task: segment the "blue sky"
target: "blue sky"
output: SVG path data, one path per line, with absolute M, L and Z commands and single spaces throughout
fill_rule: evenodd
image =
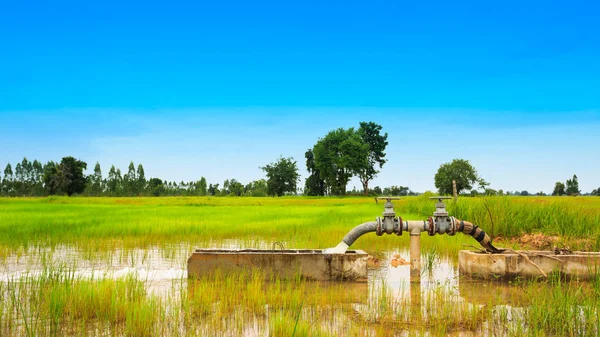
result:
M 106 173 L 111 163 L 125 169 L 130 160 L 143 163 L 148 175 L 175 180 L 194 180 L 204 175 L 211 183 L 234 177 L 244 183 L 264 176 L 258 168 L 282 155 L 296 158 L 304 172 L 304 152 L 332 128 L 357 126 L 359 121 L 376 121 L 389 133 L 388 160 L 374 185 L 406 185 L 417 191 L 433 189 L 433 176 L 441 163 L 457 158 L 469 159 L 494 189 L 550 192 L 555 182 L 578 175 L 583 192 L 600 187 L 600 155 L 597 149 L 600 126 L 600 27 L 598 2 L 410 2 L 395 1 L 341 2 L 249 2 L 110 2 L 18 2 L 3 3 L 0 18 L 0 165 L 22 159 L 56 160 L 69 154 L 93 164 L 99 160 Z M 361 186 L 354 180 L 348 188 Z

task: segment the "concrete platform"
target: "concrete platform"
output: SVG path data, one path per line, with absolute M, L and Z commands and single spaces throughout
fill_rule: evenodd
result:
M 565 255 L 560 255 L 556 254 L 552 251 L 519 251 L 522 255 L 511 252 L 496 254 L 488 254 L 474 251 L 462 250 L 459 253 L 459 268 L 460 274 L 475 278 L 488 279 L 497 279 L 534 278 L 543 276 L 539 269 L 548 275 L 554 273 L 558 273 L 568 278 L 581 279 L 585 280 L 596 276 L 600 271 L 600 252 L 575 252 Z M 530 263 L 524 255 L 528 256 Z
M 323 281 L 344 281 L 367 282 L 367 262 L 368 254 L 361 250 L 350 250 L 343 254 L 325 254 L 320 250 L 269 250 L 247 249 L 242 250 L 228 249 L 197 249 L 188 260 L 188 277 L 197 278 L 209 276 L 218 271 L 224 273 L 239 272 L 257 269 L 265 272 L 266 276 L 275 276 L 283 279 L 299 277 L 310 280 Z

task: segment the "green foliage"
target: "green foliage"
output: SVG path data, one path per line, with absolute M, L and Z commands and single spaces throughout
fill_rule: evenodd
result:
M 115 169 L 115 165 L 112 165 L 108 175 L 107 182 L 107 186 L 108 192 L 110 196 L 120 196 L 123 188 L 122 185 L 122 178 L 120 169 Z
M 275 196 L 282 196 L 288 193 L 295 193 L 297 189 L 297 183 L 299 179 L 298 166 L 297 168 L 296 161 L 292 158 L 285 158 L 281 157 L 275 162 L 260 168 L 266 173 L 267 179 L 267 194 Z
M 358 131 L 353 128 L 345 129 L 341 128 L 331 131 L 317 142 L 312 149 L 308 150 L 305 154 L 307 170 L 310 174 L 305 183 L 304 194 L 312 196 L 321 196 L 326 194 L 341 195 L 346 194 L 346 187 L 351 177 L 358 176 L 363 186 L 363 194 L 369 194 L 369 182 L 379 173 L 378 169 L 385 164 L 385 149 L 388 144 L 387 139 L 387 134 L 381 134 L 381 126 L 372 122 L 361 122 Z
M 144 169 L 142 164 L 138 164 L 136 173 L 137 175 L 137 180 L 135 184 L 135 195 L 141 195 L 146 189 L 147 181 L 146 181 Z
M 162 180 L 158 178 L 151 178 L 148 182 L 148 191 L 150 195 L 155 196 L 159 196 L 164 194 L 164 186 Z
M 244 187 L 244 195 L 248 196 L 259 197 L 264 197 L 268 195 L 267 191 L 268 191 L 267 181 L 263 179 L 259 179 L 259 180 L 251 182 Z
M 363 185 L 364 195 L 368 194 L 369 189 L 368 184 L 379 172 L 376 167 L 382 168 L 386 161 L 384 151 L 388 144 L 387 140 L 388 134 L 381 135 L 382 126 L 372 122 L 360 122 L 360 127 L 358 131 L 364 143 L 368 145 L 367 163 L 368 164 L 358 170 L 358 177 Z
M 465 190 L 470 190 L 473 188 L 473 184 L 480 180 L 479 179 L 476 170 L 467 160 L 461 159 L 455 159 L 450 163 L 445 163 L 440 166 L 434 178 L 436 188 L 438 189 L 440 194 L 445 195 L 453 194 L 453 185 L 452 180 L 456 181 L 457 193 L 460 193 Z
M 553 196 L 561 196 L 566 194 L 565 187 L 565 185 L 561 182 L 556 182 L 555 187 L 552 193 Z
M 216 185 L 210 184 L 209 183 L 208 194 L 208 195 L 212 196 L 219 195 L 219 184 L 214 184 Z
M 592 196 L 600 196 L 600 188 L 593 190 L 591 193 Z
M 86 179 L 83 172 L 87 167 L 86 163 L 69 156 L 70 157 L 64 157 L 58 167 L 59 179 L 59 189 L 63 191 L 70 196 L 74 194 L 81 194 L 85 188 L 86 183 Z
M 383 189 L 382 194 L 382 195 L 387 196 L 407 196 L 411 190 L 407 187 L 403 186 L 391 186 Z
M 572 179 L 568 179 L 566 182 L 566 194 L 572 196 L 579 195 L 580 193 L 578 182 L 578 178 L 575 174 Z
M 88 180 L 89 186 L 89 191 L 88 195 L 95 196 L 99 196 L 103 194 L 104 192 L 104 181 L 103 181 L 101 168 L 99 163 L 97 162 L 95 165 L 93 175 L 89 176 Z
M 369 146 L 363 140 L 358 132 L 353 128 L 346 129 L 340 128 L 328 133 L 325 137 L 319 140 L 313 149 L 315 166 L 320 172 L 320 177 L 324 180 L 327 187 L 333 195 L 344 195 L 346 192 L 346 187 L 351 177 L 356 175 L 368 165 Z
M 231 179 L 229 182 L 227 190 L 227 194 L 230 195 L 236 196 L 240 196 L 243 194 L 244 190 L 244 186 L 239 182 L 235 179 Z
M 314 155 L 312 149 L 308 149 L 305 154 L 307 170 L 309 173 L 309 177 L 305 180 L 304 195 L 311 196 L 324 196 L 326 193 L 326 188 L 325 181 L 321 177 L 319 169 L 316 166 L 314 160 Z
M 14 194 L 13 180 L 14 180 L 13 174 L 12 167 L 10 163 L 8 163 L 5 168 L 4 171 L 4 176 L 2 179 L 2 190 L 0 191 L 3 196 L 13 196 Z
M 201 177 L 200 181 L 197 184 L 198 195 L 201 196 L 206 196 L 208 193 L 207 181 L 206 181 L 205 177 Z

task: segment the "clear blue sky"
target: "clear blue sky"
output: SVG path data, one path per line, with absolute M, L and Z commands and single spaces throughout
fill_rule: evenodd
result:
M 111 163 L 125 169 L 130 160 L 144 164 L 147 175 L 174 180 L 194 180 L 204 175 L 212 183 L 233 177 L 245 183 L 264 176 L 258 167 L 282 155 L 295 157 L 304 171 L 304 152 L 331 128 L 357 126 L 359 121 L 376 121 L 389 133 L 388 161 L 374 185 L 407 185 L 418 192 L 433 188 L 433 175 L 441 163 L 457 158 L 469 159 L 494 189 L 550 192 L 554 184 L 577 174 L 584 193 L 600 187 L 600 134 L 600 4 L 596 1 L 465 2 L 341 1 L 206 2 L 14 1 L 3 3 L 0 12 L 0 166 L 23 158 L 46 160 L 72 155 L 87 161 L 91 167 L 98 160 L 106 173 Z M 348 188 L 361 186 L 354 180 Z

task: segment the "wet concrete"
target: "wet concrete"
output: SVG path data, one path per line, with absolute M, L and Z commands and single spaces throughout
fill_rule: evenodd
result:
M 600 252 L 570 252 L 566 254 L 556 254 L 552 251 L 518 251 L 510 250 L 497 254 L 493 254 L 464 250 L 459 253 L 459 269 L 461 274 L 475 278 L 488 279 L 504 279 L 509 280 L 517 278 L 529 278 L 546 277 L 551 274 L 555 273 L 568 278 L 585 280 L 595 277 L 600 271 Z
M 365 282 L 367 278 L 367 264 L 368 254 L 360 250 L 351 250 L 343 254 L 324 254 L 322 250 L 287 250 L 235 249 L 198 249 L 189 258 L 187 264 L 188 276 L 197 278 L 210 276 L 218 272 L 225 274 L 230 273 L 237 273 L 257 269 L 265 273 L 266 277 L 270 278 L 274 276 L 283 279 L 298 278 L 316 281 L 344 281 Z

